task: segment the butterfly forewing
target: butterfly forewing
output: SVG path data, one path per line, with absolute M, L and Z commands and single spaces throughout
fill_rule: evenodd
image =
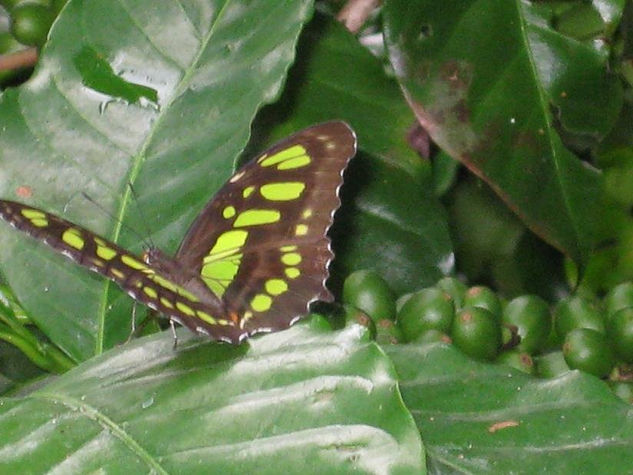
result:
M 183 241 L 175 259 L 186 266 L 197 270 L 212 291 L 222 299 L 229 314 L 237 316 L 248 334 L 285 328 L 306 312 L 310 303 L 315 300 L 331 300 L 332 296 L 325 286 L 329 263 L 333 257 L 327 232 L 332 223 L 334 213 L 341 203 L 338 195 L 343 173 L 356 148 L 356 139 L 352 130 L 343 122 L 329 122 L 306 129 L 286 139 L 246 164 L 226 183 L 193 224 Z
M 228 320 L 223 312 L 219 311 L 219 306 L 210 306 L 179 285 L 178 279 L 173 279 L 168 275 L 159 273 L 153 268 L 145 264 L 142 259 L 129 253 L 112 242 L 64 219 L 39 209 L 8 200 L 0 200 L 0 217 L 16 228 L 45 243 L 62 254 L 89 269 L 105 276 L 116 283 L 133 298 L 166 315 L 184 324 L 194 331 L 199 330 L 201 320 L 207 324 L 212 321 L 216 328 L 214 338 L 228 341 L 238 341 L 246 332 L 238 326 L 236 321 Z

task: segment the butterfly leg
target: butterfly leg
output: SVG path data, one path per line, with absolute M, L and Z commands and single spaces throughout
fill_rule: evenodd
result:
M 132 310 L 131 331 L 128 337 L 124 343 L 128 343 L 130 341 L 135 337 L 145 334 L 153 333 L 160 330 L 157 323 L 156 316 L 155 312 L 150 312 L 146 315 L 144 319 L 139 322 L 137 313 L 138 309 L 138 303 L 134 302 Z M 148 325 L 154 325 L 155 328 L 153 328 L 148 331 L 147 330 Z
M 135 300 L 133 303 L 132 313 L 131 326 L 131 332 L 130 337 L 136 332 L 137 326 L 136 318 L 137 304 Z
M 134 301 L 132 310 L 131 327 L 129 335 L 123 343 L 124 344 L 125 344 L 129 343 L 136 334 L 137 329 L 136 320 L 136 315 L 137 305 Z
M 173 337 L 173 349 L 176 350 L 177 346 L 178 339 L 177 336 L 174 321 L 170 319 L 169 321 Z

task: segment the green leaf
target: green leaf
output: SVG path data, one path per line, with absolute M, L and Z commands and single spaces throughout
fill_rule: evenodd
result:
M 383 275 L 396 293 L 404 293 L 432 284 L 453 269 L 452 248 L 444 210 L 434 194 L 429 163 L 421 159 L 407 142 L 407 135 L 414 122 L 414 118 L 396 82 L 386 74 L 382 63 L 359 44 L 355 37 L 333 20 L 317 15 L 300 38 L 298 60 L 290 72 L 287 89 L 279 103 L 265 111 L 257 122 L 261 124 L 284 123 L 267 132 L 278 138 L 312 123 L 335 118 L 346 120 L 357 132 L 360 151 L 351 163 L 345 175 L 345 185 L 342 190 L 343 208 L 338 212 L 332 233 L 336 258 L 333 264 L 330 285 L 340 291 L 343 279 L 354 270 L 371 268 Z
M 593 5 L 577 5 L 557 18 L 552 16 L 549 5 L 539 4 L 524 4 L 519 12 L 524 18 L 528 33 L 526 46 L 533 59 L 536 74 L 535 79 L 545 95 L 562 127 L 561 132 L 587 136 L 601 139 L 613 128 L 623 104 L 622 90 L 620 79 L 610 72 L 609 58 L 614 53 L 609 49 L 610 39 L 605 36 L 610 23 L 618 26 L 625 4 L 620 0 L 595 1 Z M 602 32 L 596 33 L 583 42 L 577 41 L 575 36 L 586 34 L 583 30 L 589 25 L 575 25 L 572 31 L 564 31 L 571 16 L 582 17 L 589 9 L 599 18 L 602 25 Z M 552 23 L 556 24 L 558 31 L 550 27 Z M 560 65 L 564 65 L 564 69 L 557 70 Z M 599 11 L 604 16 L 600 19 Z
M 305 473 L 317 470 L 322 473 L 424 473 L 423 452 L 415 424 L 401 401 L 392 364 L 374 343 L 361 343 L 362 326 L 351 326 L 340 332 L 313 333 L 306 325 L 297 325 L 289 330 L 257 338 L 239 346 L 212 343 L 182 331 L 176 350 L 167 334 L 147 337 L 98 357 L 23 397 L 0 399 L 0 471 L 7 473 L 28 469 L 36 474 L 48 471 L 89 473 L 107 467 L 107 472 L 202 473 Z
M 0 170 L 0 197 L 21 199 L 61 215 L 111 239 L 134 252 L 143 249 L 139 237 L 150 230 L 152 242 L 169 252 L 174 251 L 194 217 L 232 172 L 235 161 L 248 140 L 250 123 L 260 106 L 276 99 L 294 55 L 297 37 L 312 11 L 312 1 L 219 0 L 178 2 L 72 0 L 56 20 L 34 76 L 20 89 L 7 91 L 0 99 Z M 113 284 L 82 269 L 3 225 L 0 229 L 0 259 L 3 271 L 22 305 L 52 341 L 77 360 L 83 360 L 125 340 L 130 331 L 131 301 Z M 80 195 L 87 192 L 98 208 Z
M 593 43 L 585 44 L 563 36 L 551 29 L 543 12 L 529 2 L 482 1 L 436 2 L 425 0 L 395 0 L 386 3 L 384 11 L 386 40 L 392 65 L 419 121 L 442 148 L 487 182 L 507 204 L 536 234 L 578 261 L 585 262 L 592 246 L 601 186 L 599 175 L 563 146 L 551 108 L 558 110 L 561 124 L 569 132 L 600 137 L 613 125 L 622 102 L 620 82 L 607 71 L 607 51 Z
M 413 414 L 427 449 L 429 466 L 436 472 L 546 473 L 627 473 L 633 471 L 633 415 L 628 404 L 621 401 L 599 379 L 574 370 L 554 379 L 536 379 L 508 366 L 479 363 L 467 358 L 452 346 L 443 344 L 390 345 L 386 350 L 396 366 L 404 401 Z

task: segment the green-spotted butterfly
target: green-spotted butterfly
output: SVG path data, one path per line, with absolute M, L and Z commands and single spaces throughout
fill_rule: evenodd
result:
M 313 300 L 330 301 L 334 298 L 325 285 L 329 264 L 333 257 L 327 232 L 333 221 L 333 215 L 340 205 L 338 194 L 344 170 L 356 151 L 356 136 L 345 122 L 333 121 L 310 127 L 282 141 L 249 162 L 230 178 L 194 221 L 173 259 L 152 247 L 140 257 L 134 256 L 115 244 L 57 216 L 17 202 L 0 200 L 0 216 L 13 226 L 42 241 L 80 264 L 113 280 L 132 297 L 196 332 L 203 333 L 214 339 L 236 343 L 255 333 L 283 330 L 304 315 Z

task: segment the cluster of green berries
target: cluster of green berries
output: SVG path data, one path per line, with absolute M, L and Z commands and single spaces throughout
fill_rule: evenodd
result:
M 10 31 L 5 31 L 0 33 L 0 54 L 4 54 L 15 50 L 15 44 L 21 45 L 41 47 L 44 43 L 51 25 L 53 21 L 67 0 L 0 0 L 0 4 L 10 16 Z
M 356 271 L 345 280 L 343 292 L 343 303 L 363 311 L 375 325 L 376 340 L 380 343 L 399 343 L 440 341 L 451 342 L 464 353 L 478 360 L 503 362 L 531 374 L 549 377 L 571 369 L 578 369 L 602 378 L 617 378 L 615 367 L 624 368 L 633 363 L 633 283 L 628 282 L 618 285 L 601 301 L 574 295 L 563 299 L 553 306 L 536 295 L 523 295 L 508 301 L 499 298 L 495 292 L 484 286 L 468 287 L 456 278 L 448 277 L 442 279 L 434 286 L 423 289 L 396 299 L 386 282 L 375 271 Z

